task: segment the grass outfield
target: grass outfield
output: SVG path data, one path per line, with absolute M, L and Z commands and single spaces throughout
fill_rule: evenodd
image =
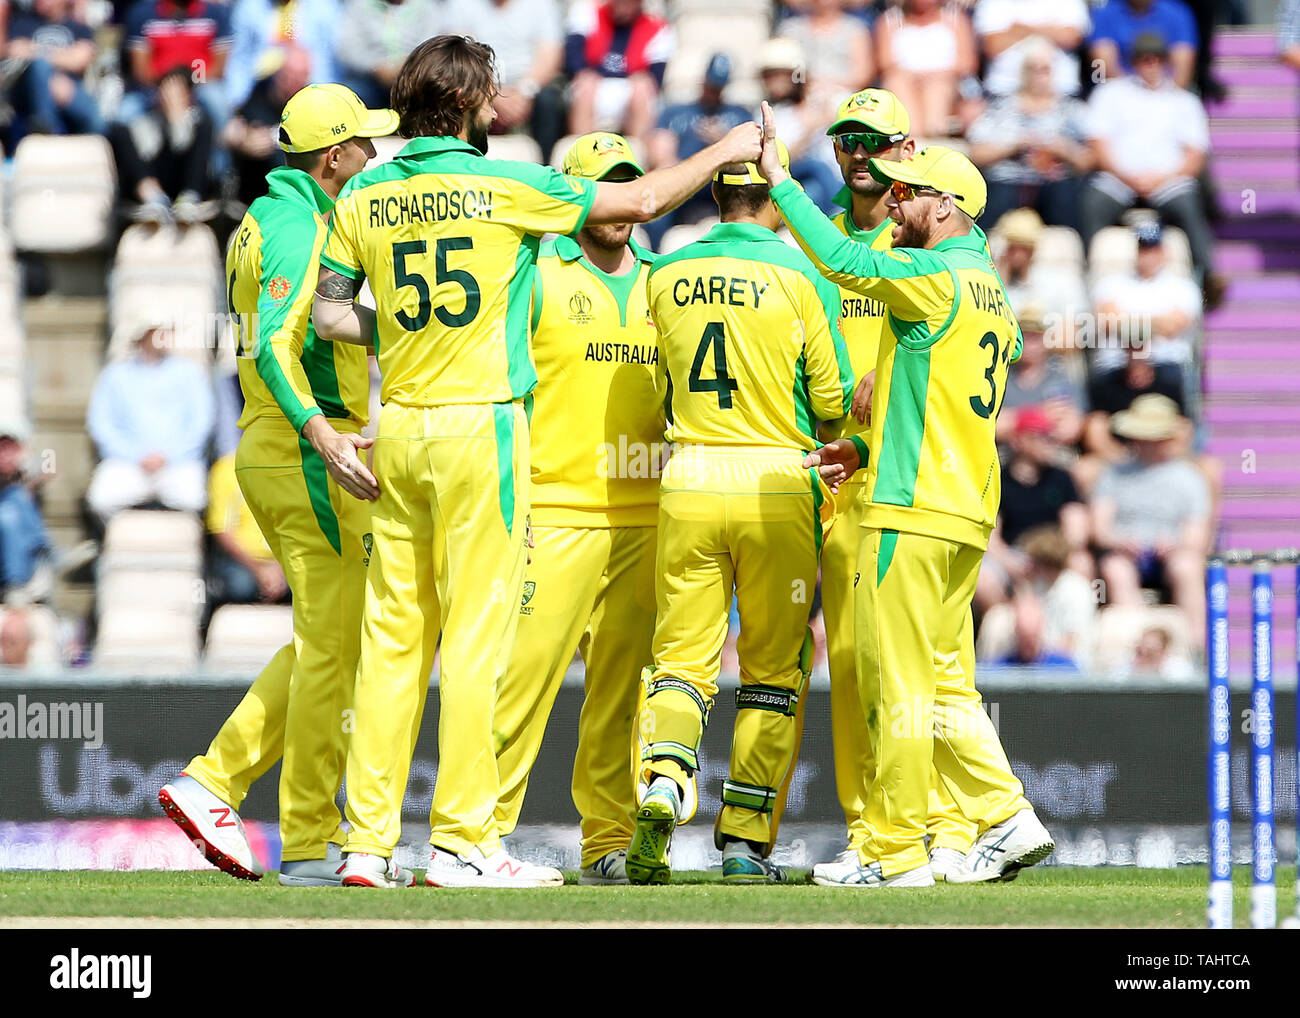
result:
M 160 919 L 301 920 L 412 921 L 462 923 L 558 924 L 783 925 L 1087 927 L 1203 927 L 1205 923 L 1206 868 L 1159 869 L 1062 867 L 1027 870 L 1011 884 L 936 887 L 928 889 L 860 891 L 806 886 L 723 887 L 717 873 L 683 872 L 672 886 L 588 888 L 571 884 L 560 890 L 436 890 L 422 886 L 402 891 L 278 887 L 272 874 L 258 883 L 238 882 L 216 872 L 9 871 L 0 873 L 0 927 L 14 917 L 124 917 Z M 1294 910 L 1294 866 L 1278 870 L 1279 918 Z M 1238 868 L 1235 909 L 1239 925 L 1247 920 L 1249 874 Z M 792 871 L 792 878 L 801 882 L 804 871 Z

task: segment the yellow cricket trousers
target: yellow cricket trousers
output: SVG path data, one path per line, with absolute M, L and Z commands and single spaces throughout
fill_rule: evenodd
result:
M 582 865 L 587 867 L 609 852 L 628 847 L 633 830 L 636 804 L 633 762 L 635 719 L 643 668 L 649 663 L 655 616 L 654 592 L 656 527 L 573 528 L 537 526 L 534 531 L 512 660 L 496 704 L 496 731 L 504 742 L 497 759 L 501 788 L 496 814 L 499 837 L 510 835 L 518 821 L 530 771 L 536 759 L 554 701 L 575 652 L 581 652 L 585 667 L 585 696 L 578 727 L 578 743 L 573 767 L 572 794 L 582 823 Z
M 771 847 L 779 814 L 779 803 L 797 754 L 801 716 L 797 707 L 806 689 L 809 646 L 807 624 L 818 564 L 824 488 L 802 464 L 803 454 L 793 450 L 693 446 L 675 449 L 662 478 L 656 577 L 658 611 L 653 644 L 654 668 L 641 720 L 644 774 L 665 774 L 684 786 L 698 766 L 698 749 L 707 710 L 716 694 L 721 651 L 726 638 L 733 587 L 738 603 L 741 627 L 737 645 L 740 676 L 729 778 L 723 784 L 723 806 L 715 831 L 715 841 L 728 835 Z
M 529 465 L 527 420 L 521 403 L 409 407 L 390 402 L 382 409 L 372 462 L 382 493 L 372 507 L 373 548 L 367 573 L 353 733 L 347 760 L 347 815 L 352 828 L 344 851 L 390 856 L 400 837 L 402 803 L 440 634 L 442 638 L 439 689 L 438 771 L 431 812 L 431 844 L 461 854 L 477 846 L 488 855 L 500 846 L 494 817 L 499 791 L 493 709 L 514 641 L 525 566 Z
M 866 837 L 865 802 L 876 770 L 857 675 L 854 606 L 858 571 L 859 545 L 865 532 L 861 525 L 866 504 L 863 483 L 850 481 L 838 490 L 835 526 L 827 533 L 821 560 L 821 590 L 830 679 L 832 738 L 837 796 L 846 817 L 849 849 L 859 850 Z M 936 775 L 932 783 L 928 831 L 931 849 L 945 847 L 965 853 L 972 846 L 977 826 L 963 816 Z
M 970 545 L 908 533 L 864 527 L 860 551 L 856 609 L 859 639 L 857 662 L 860 686 L 876 757 L 876 775 L 865 807 L 868 835 L 859 852 L 864 861 L 879 860 L 886 877 L 924 865 L 928 858 L 924 842 L 932 777 L 934 770 L 963 814 L 984 829 L 1029 807 L 974 684 L 974 644 L 971 605 L 983 551 Z
M 336 801 L 347 743 L 345 723 L 356 673 L 370 508 L 332 483 L 321 458 L 286 422 L 263 419 L 253 422 L 242 437 L 236 453 L 236 473 L 243 496 L 284 573 L 293 596 L 294 638 L 271 659 L 214 739 L 206 754 L 191 761 L 184 771 L 238 810 L 251 784 L 283 756 L 279 793 L 283 861 L 325 858 L 327 843 L 344 843 Z M 335 428 L 349 428 L 345 422 L 333 421 Z

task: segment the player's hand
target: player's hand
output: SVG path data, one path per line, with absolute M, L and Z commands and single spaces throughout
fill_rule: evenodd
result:
M 860 467 L 861 463 L 856 445 L 848 439 L 838 439 L 808 454 L 803 462 L 804 469 L 817 469 L 820 476 L 834 492 L 838 491 L 840 485 Z
M 851 404 L 851 414 L 861 424 L 870 424 L 871 405 L 874 388 L 875 371 L 873 370 L 864 375 L 857 385 Z
M 166 463 L 165 457 L 157 453 L 146 455 L 140 462 L 141 468 L 148 474 L 154 474 L 163 468 Z
M 738 125 L 727 132 L 718 145 L 720 149 L 720 165 L 727 165 L 736 163 L 755 162 L 759 158 L 762 147 L 762 136 L 758 125 L 751 121 Z
M 759 170 L 770 185 L 776 185 L 788 177 L 788 172 L 781 166 L 779 153 L 776 143 L 776 134 L 774 114 L 770 105 L 765 100 L 762 104 L 763 121 L 762 130 L 763 149 L 759 162 Z
M 380 493 L 377 480 L 358 455 L 358 451 L 370 448 L 374 440 L 357 434 L 336 432 L 322 417 L 318 415 L 309 419 L 303 430 L 304 435 L 323 460 L 330 475 L 340 486 L 352 496 L 365 501 L 375 501 Z
M 288 590 L 287 581 L 281 568 L 276 561 L 272 560 L 260 565 L 255 572 L 261 599 L 266 602 L 271 603 L 279 601 Z

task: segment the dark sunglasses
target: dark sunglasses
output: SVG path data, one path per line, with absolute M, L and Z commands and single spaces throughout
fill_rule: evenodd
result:
M 861 144 L 868 154 L 873 154 L 887 149 L 902 139 L 902 135 L 889 135 L 873 132 L 863 132 L 861 133 L 841 133 L 833 136 L 836 147 L 845 154 L 852 155 Z

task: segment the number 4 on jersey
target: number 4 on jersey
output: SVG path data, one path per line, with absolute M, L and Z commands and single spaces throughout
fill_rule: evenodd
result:
M 688 378 L 689 388 L 691 392 L 716 392 L 719 409 L 731 409 L 733 405 L 732 393 L 738 389 L 738 382 L 728 375 L 725 348 L 725 335 L 723 322 L 709 322 L 705 329 L 694 357 Z M 705 379 L 700 376 L 706 356 L 711 347 L 713 352 L 713 379 Z

